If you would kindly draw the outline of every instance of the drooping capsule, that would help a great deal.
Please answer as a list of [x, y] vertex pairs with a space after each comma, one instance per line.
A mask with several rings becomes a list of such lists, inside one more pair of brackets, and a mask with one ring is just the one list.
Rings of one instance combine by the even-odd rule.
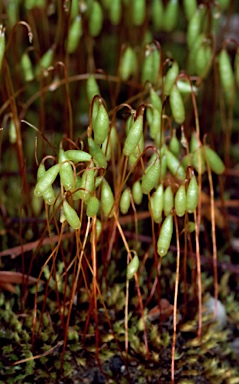
[[173, 232], [173, 217], [172, 215], [168, 215], [164, 220], [161, 228], [157, 244], [157, 251], [160, 257], [161, 256], [162, 257], [166, 255], [170, 246], [171, 241]]

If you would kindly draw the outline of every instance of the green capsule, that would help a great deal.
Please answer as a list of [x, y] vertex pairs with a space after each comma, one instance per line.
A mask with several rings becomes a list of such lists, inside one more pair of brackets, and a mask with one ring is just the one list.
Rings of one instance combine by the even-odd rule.
[[83, 32], [82, 29], [82, 21], [81, 16], [78, 15], [72, 23], [70, 27], [68, 36], [67, 45], [67, 52], [70, 54], [74, 53], [79, 45], [79, 42]]
[[47, 205], [53, 205], [55, 202], [55, 195], [54, 190], [52, 186], [50, 186], [45, 192], [42, 197], [43, 197], [44, 200]]
[[144, 22], [146, 14], [146, 5], [145, 0], [131, 0], [132, 14], [132, 21], [133, 25], [137, 26], [141, 26]]
[[200, 174], [202, 174], [205, 172], [206, 168], [204, 153], [203, 149], [200, 147], [191, 154], [191, 164], [196, 171]]
[[87, 98], [90, 104], [95, 95], [99, 95], [100, 97], [100, 92], [99, 87], [97, 83], [94, 75], [92, 73], [87, 79], [86, 84], [86, 88]]
[[160, 64], [160, 55], [158, 50], [155, 45], [151, 44], [147, 44], [146, 48], [142, 69], [141, 79], [143, 84], [148, 80], [151, 84], [155, 85], [158, 79]]
[[164, 14], [164, 18], [163, 22], [164, 30], [167, 32], [172, 32], [175, 28], [177, 24], [179, 11], [179, 5], [178, 0], [169, 0], [166, 6], [166, 8]]
[[193, 213], [197, 207], [198, 203], [198, 196], [199, 194], [197, 180], [195, 175], [193, 175], [189, 183], [186, 194], [186, 209], [188, 213]]
[[154, 108], [158, 110], [161, 114], [162, 108], [162, 103], [161, 99], [158, 94], [153, 88], [152, 86], [150, 89], [150, 95], [149, 93], [150, 98], [150, 102]]
[[79, 10], [79, 0], [72, 0], [71, 3], [71, 20], [75, 20], [76, 16], [77, 17]]
[[84, 190], [80, 190], [79, 194], [80, 198], [81, 199], [86, 203], [88, 202], [91, 196], [91, 193], [94, 191], [95, 187], [95, 173], [94, 169], [85, 169], [85, 170], [82, 175], [81, 180], [80, 188]]
[[175, 157], [167, 148], [166, 151], [166, 156], [167, 166], [168, 168], [174, 176], [175, 176], [180, 180], [184, 180], [186, 177], [185, 171], [183, 167], [180, 163], [177, 157]]
[[174, 216], [170, 215], [166, 217], [162, 225], [159, 236], [157, 244], [157, 249], [159, 256], [163, 257], [164, 256], [166, 255], [170, 246], [171, 241], [173, 232], [173, 217]]
[[178, 139], [177, 140], [176, 131], [174, 128], [173, 133], [171, 139], [169, 143], [169, 148], [171, 152], [172, 152], [175, 157], [178, 157], [180, 152], [180, 143]]
[[196, 133], [197, 132], [192, 132], [190, 143], [190, 153], [192, 153], [197, 150], [197, 149], [201, 147], [201, 143]]
[[120, 64], [120, 68], [119, 68], [122, 81], [127, 81], [130, 77], [136, 73], [137, 73], [138, 62], [136, 53], [135, 52], [130, 46], [128, 46], [123, 53]]
[[64, 187], [66, 191], [70, 191], [73, 192], [75, 188], [74, 173], [74, 172], [70, 163], [63, 149], [60, 149], [59, 151], [58, 162], [62, 164], [59, 173], [60, 173], [60, 177], [61, 183]]
[[88, 137], [88, 141], [89, 151], [92, 156], [94, 160], [94, 161], [98, 167], [106, 169], [107, 167], [107, 161], [105, 156], [102, 150], [95, 142], [91, 137]]
[[196, 50], [194, 59], [195, 65], [195, 73], [202, 78], [206, 77], [211, 66], [213, 54], [212, 48], [212, 44], [211, 40], [206, 37], [205, 38], [205, 34], [199, 37], [201, 41], [199, 45]]
[[53, 48], [49, 48], [42, 57], [39, 62], [36, 69], [36, 76], [39, 76], [41, 72], [45, 75], [43, 76], [47, 76], [48, 73], [47, 70], [51, 65], [53, 60], [54, 51]]
[[16, 23], [20, 20], [19, 11], [19, 6], [18, 1], [10, 1], [6, 3], [7, 16], [8, 26], [12, 31], [12, 29]]
[[191, 19], [195, 13], [197, 8], [197, 0], [183, 0], [183, 6], [186, 17], [186, 18], [188, 21], [191, 20]]
[[64, 200], [63, 205], [63, 210], [65, 218], [68, 223], [72, 228], [76, 229], [80, 229], [81, 225], [81, 222], [78, 216], [76, 211], [70, 206], [68, 202]]
[[132, 187], [132, 193], [133, 199], [135, 204], [140, 205], [142, 203], [143, 195], [140, 182], [138, 179], [136, 182], [135, 181]]
[[219, 75], [225, 97], [225, 99], [228, 105], [229, 105], [233, 102], [235, 95], [235, 86], [233, 69], [232, 68], [229, 55], [226, 49], [225, 48], [220, 51], [218, 58], [219, 68]]
[[218, 0], [219, 5], [221, 10], [224, 11], [225, 11], [229, 8], [230, 2], [230, 0]]
[[[152, 111], [152, 113], [151, 117], [151, 121], [147, 123], [149, 123], [149, 131], [150, 137], [154, 140], [157, 136], [161, 134], [161, 112], [158, 111], [158, 109], [154, 108], [150, 110]], [[149, 111], [149, 108], [147, 108], [146, 111], [146, 119], [147, 117], [147, 111]]]
[[102, 210], [105, 216], [107, 216], [112, 217], [114, 212], [113, 213], [114, 200], [114, 196], [112, 192], [111, 188], [108, 182], [104, 179], [102, 180], [101, 199], [101, 204]]
[[190, 166], [192, 165], [191, 156], [192, 158], [191, 154], [187, 154], [182, 158], [181, 163], [182, 165], [185, 170]]
[[127, 267], [126, 276], [127, 276], [127, 280], [130, 280], [135, 274], [138, 270], [139, 266], [139, 259], [137, 254], [135, 253], [134, 257], [132, 259], [129, 263]]
[[187, 42], [189, 49], [193, 49], [193, 45], [194, 45], [197, 39], [201, 32], [201, 27], [204, 14], [204, 6], [200, 5], [196, 10], [192, 17], [190, 19], [188, 24], [187, 35]]
[[34, 195], [37, 197], [42, 196], [48, 188], [52, 185], [56, 178], [60, 170], [61, 166], [60, 164], [56, 164], [46, 171], [45, 173], [37, 183], [37, 184], [34, 190]]
[[169, 99], [171, 109], [174, 120], [179, 124], [182, 124], [185, 120], [185, 110], [183, 100], [181, 95], [178, 89], [176, 84], [174, 84], [170, 92]]
[[169, 95], [177, 77], [179, 73], [179, 67], [177, 62], [176, 61], [172, 61], [174, 62], [171, 62], [171, 65], [168, 70], [164, 79], [164, 95], [168, 96]]
[[80, 162], [86, 162], [91, 160], [92, 158], [91, 154], [88, 153], [82, 150], [68, 150], [64, 152], [67, 158], [76, 164]]
[[110, 132], [109, 137], [107, 137], [102, 145], [102, 149], [103, 153], [105, 156], [107, 161], [109, 161], [111, 159], [112, 153], [114, 153], [115, 152], [117, 148], [117, 144], [118, 140], [117, 133], [115, 126], [112, 126]]
[[103, 19], [104, 17], [102, 8], [99, 2], [95, 0], [94, 0], [92, 4], [89, 16], [89, 21], [88, 25], [89, 33], [92, 37], [97, 37], [100, 33], [102, 29], [103, 23]]
[[[55, 194], [52, 185], [50, 185], [43, 194], [42, 196], [47, 205], [53, 205], [55, 202]], [[38, 166], [37, 177], [37, 181], [38, 181], [44, 176], [46, 172], [45, 168], [44, 163], [40, 163], [39, 168]]]
[[161, 169], [160, 164], [160, 158], [158, 157], [156, 157], [155, 161], [148, 166], [145, 170], [145, 172], [143, 176], [142, 177], [142, 183], [141, 185], [142, 191], [144, 194], [148, 194], [158, 183], [159, 182]]
[[205, 145], [203, 148], [205, 156], [205, 158], [207, 161], [209, 166], [212, 171], [219, 175], [220, 174], [224, 173], [225, 169], [225, 166], [221, 159], [216, 152], [209, 147], [210, 146]]
[[165, 216], [168, 216], [171, 212], [174, 206], [174, 197], [172, 187], [169, 185], [165, 190], [163, 196], [163, 208]]
[[180, 93], [184, 94], [188, 94], [192, 92], [193, 91], [196, 95], [198, 92], [198, 88], [196, 86], [192, 86], [188, 80], [187, 79], [183, 79], [183, 80], [178, 79], [176, 83], [178, 88], [180, 92]]
[[178, 189], [175, 196], [175, 209], [177, 216], [181, 217], [184, 216], [186, 210], [187, 202], [186, 191], [185, 186], [183, 183]]
[[100, 203], [97, 197], [95, 196], [91, 196], [88, 201], [87, 204], [86, 210], [86, 214], [88, 217], [92, 217], [96, 216], [99, 209]]
[[9, 140], [11, 144], [15, 144], [17, 141], [17, 136], [16, 127], [13, 119], [10, 120], [9, 133]]
[[107, 137], [108, 136], [109, 128], [109, 119], [108, 114], [103, 104], [104, 103], [100, 103], [97, 114], [93, 122], [94, 142], [95, 140], [96, 144], [102, 144]]
[[123, 192], [120, 199], [120, 210], [122, 214], [127, 214], [130, 207], [131, 200], [130, 195], [130, 189], [128, 186]]
[[143, 117], [144, 107], [141, 107], [141, 110], [129, 131], [126, 138], [123, 149], [124, 156], [128, 156], [133, 153], [136, 148], [143, 133]]
[[164, 21], [164, 9], [162, 0], [152, 0], [151, 3], [151, 18], [154, 30], [158, 32], [159, 31], [162, 29]]
[[25, 81], [32, 81], [34, 78], [33, 69], [31, 61], [29, 57], [28, 53], [24, 52], [23, 55], [22, 55], [20, 64], [22, 69]]
[[102, 232], [102, 226], [101, 222], [97, 217], [96, 222], [96, 240], [98, 240]]
[[122, 9], [121, 0], [113, 0], [115, 1], [110, 1], [109, 8], [109, 18], [111, 22], [113, 25], [117, 25], [120, 23], [122, 14]]
[[161, 223], [162, 219], [162, 214], [164, 203], [164, 193], [163, 186], [161, 183], [157, 188], [155, 192], [153, 194], [150, 201], [151, 201], [151, 206], [152, 216], [155, 223]]
[[130, 167], [133, 167], [138, 160], [142, 153], [143, 153], [144, 147], [144, 138], [143, 134], [142, 134], [138, 144], [133, 152], [129, 157], [128, 159], [128, 163]]

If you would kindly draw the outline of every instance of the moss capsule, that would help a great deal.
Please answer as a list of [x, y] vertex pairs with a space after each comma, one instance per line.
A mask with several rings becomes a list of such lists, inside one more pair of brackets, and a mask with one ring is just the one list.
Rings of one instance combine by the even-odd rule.
[[[149, 124], [149, 130], [150, 136], [153, 140], [154, 139], [159, 135], [160, 135], [161, 129], [161, 112], [157, 111], [159, 110], [155, 108], [153, 108], [152, 113], [152, 118], [150, 123]], [[148, 108], [147, 109], [148, 111]]]
[[93, 122], [94, 142], [95, 140], [96, 144], [102, 144], [108, 135], [109, 129], [109, 119], [108, 114], [103, 104], [104, 103], [100, 103], [97, 114]]
[[31, 61], [29, 57], [28, 53], [24, 52], [23, 55], [22, 55], [20, 64], [22, 69], [25, 81], [32, 81], [34, 78], [33, 69]]
[[158, 183], [159, 181], [161, 168], [160, 165], [160, 158], [158, 157], [156, 157], [155, 161], [146, 168], [145, 171], [144, 175], [142, 177], [142, 183], [141, 185], [142, 191], [144, 194], [148, 194]]
[[103, 153], [104, 154], [107, 161], [108, 161], [111, 159], [112, 153], [114, 153], [116, 151], [117, 147], [117, 132], [115, 126], [112, 126], [110, 132], [109, 137], [107, 137], [102, 145], [102, 149]]
[[64, 187], [66, 191], [70, 191], [73, 192], [75, 188], [74, 173], [71, 165], [63, 149], [60, 149], [58, 159], [59, 163], [62, 163], [59, 173], [60, 173], [60, 177], [61, 183]]
[[80, 39], [82, 35], [82, 21], [81, 16], [77, 15], [75, 19], [72, 23], [69, 30], [67, 45], [67, 52], [70, 54], [74, 53], [76, 50], [79, 44]]
[[188, 24], [187, 33], [187, 42], [189, 49], [193, 49], [192, 48], [201, 32], [201, 27], [204, 11], [204, 7], [200, 6], [200, 7], [196, 9], [195, 13], [191, 17]]
[[[50, 185], [45, 191], [42, 196], [46, 204], [51, 205], [53, 205], [55, 202], [55, 196], [54, 191], [52, 185]], [[38, 166], [37, 177], [37, 181], [38, 181], [44, 176], [46, 172], [45, 168], [44, 163], [40, 163], [39, 168]]]
[[129, 263], [127, 267], [126, 275], [128, 280], [130, 280], [135, 274], [138, 270], [139, 266], [139, 259], [137, 254], [135, 253], [134, 257], [132, 259]]
[[213, 150], [208, 146], [206, 145], [203, 147], [204, 151], [205, 157], [208, 163], [208, 164], [212, 171], [219, 175], [220, 174], [224, 173], [225, 169], [225, 166], [222, 160], [221, 159], [214, 150]]
[[193, 213], [196, 208], [198, 204], [198, 187], [197, 180], [195, 175], [193, 175], [189, 183], [186, 194], [186, 209], [188, 213]]
[[120, 210], [122, 214], [127, 214], [130, 207], [130, 190], [128, 186], [123, 192], [120, 199]]
[[183, 183], [178, 189], [175, 196], [175, 209], [177, 216], [181, 217], [184, 216], [186, 209], [187, 202], [185, 185]]
[[222, 49], [218, 56], [219, 70], [219, 75], [225, 97], [227, 104], [231, 104], [233, 102], [235, 95], [235, 90], [234, 75], [233, 70], [231, 64], [229, 55], [226, 49]]
[[170, 66], [165, 76], [164, 81], [164, 93], [165, 95], [169, 95], [177, 77], [179, 73], [179, 67], [177, 62], [176, 61], [172, 61]]
[[146, 48], [144, 60], [142, 68], [142, 74], [141, 76], [143, 85], [146, 81], [148, 81], [154, 85], [156, 84], [158, 77], [160, 65], [160, 54], [158, 50], [155, 45], [149, 44], [151, 45], [147, 45], [147, 48]]
[[95, 142], [91, 137], [88, 137], [88, 141], [89, 151], [93, 158], [97, 166], [106, 169], [107, 167], [107, 161], [105, 156], [102, 150]]
[[91, 196], [88, 201], [87, 204], [86, 211], [86, 215], [89, 217], [93, 217], [98, 214], [97, 213], [99, 209], [100, 203], [97, 197], [95, 196]]
[[172, 113], [174, 119], [178, 124], [182, 124], [184, 122], [185, 118], [185, 110], [183, 100], [179, 90], [176, 84], [174, 84], [171, 89], [169, 97], [169, 100]]
[[132, 21], [133, 25], [137, 26], [141, 26], [144, 22], [144, 21], [146, 14], [146, 4], [145, 0], [131, 0], [132, 12]]
[[37, 66], [36, 71], [36, 75], [39, 76], [41, 72], [41, 70], [44, 75], [47, 74], [47, 70], [50, 66], [52, 64], [54, 52], [53, 48], [49, 48], [44, 54], [40, 60]]
[[197, 0], [183, 0], [183, 6], [186, 17], [188, 21], [192, 18], [196, 11], [197, 7]]
[[85, 169], [85, 170], [82, 175], [80, 187], [81, 188], [84, 190], [79, 191], [80, 198], [86, 202], [86, 204], [89, 200], [91, 196], [91, 192], [93, 192], [95, 187], [95, 173], [94, 169]]
[[122, 81], [127, 81], [130, 77], [130, 76], [135, 74], [137, 70], [138, 63], [137, 60], [137, 56], [135, 52], [132, 48], [133, 47], [128, 46], [123, 53], [120, 64], [120, 73]]
[[165, 190], [163, 196], [163, 208], [165, 216], [168, 216], [171, 212], [174, 206], [174, 197], [172, 189], [172, 188], [169, 184]]
[[194, 168], [199, 174], [203, 174], [205, 172], [206, 168], [204, 152], [202, 148], [203, 147], [200, 147], [191, 154], [191, 163]]
[[183, 167], [180, 163], [177, 157], [174, 156], [170, 150], [166, 149], [166, 156], [167, 166], [168, 168], [174, 176], [178, 177], [178, 179], [183, 180], [184, 180], [186, 176], [185, 171]]
[[159, 236], [157, 244], [157, 251], [160, 257], [161, 256], [162, 257], [166, 255], [170, 246], [171, 241], [173, 232], [173, 217], [174, 216], [170, 215], [166, 217], [162, 225]]
[[102, 210], [105, 216], [113, 216], [114, 196], [112, 192], [111, 188], [108, 182], [104, 179], [102, 180], [101, 199], [101, 204]]
[[171, 152], [172, 152], [175, 157], [178, 157], [180, 152], [180, 143], [178, 139], [177, 138], [175, 128], [173, 131], [172, 137], [169, 143], [169, 148]]
[[89, 33], [92, 37], [95, 37], [99, 35], [101, 31], [103, 23], [103, 19], [104, 17], [102, 8], [99, 2], [95, 0], [93, 0], [92, 5], [90, 9], [89, 17], [89, 21], [88, 25]]
[[179, 4], [178, 0], [169, 0], [166, 6], [166, 8], [164, 14], [164, 19], [163, 23], [164, 29], [166, 32], [172, 32], [176, 26], [178, 19], [179, 8]]
[[109, 18], [112, 24], [114, 25], [118, 25], [120, 22], [122, 14], [122, 7], [121, 0], [113, 0], [115, 1], [110, 1], [109, 6]]
[[66, 152], [65, 150], [65, 155], [66, 155], [68, 159], [76, 164], [80, 162], [86, 162], [91, 160], [92, 158], [91, 154], [88, 153], [84, 151], [80, 150], [67, 150]]
[[144, 107], [142, 107], [142, 112], [139, 114], [138, 115], [134, 123], [130, 129], [128, 133], [124, 144], [123, 151], [124, 155], [127, 156], [128, 156], [133, 153], [133, 152], [136, 148], [143, 133], [143, 115]]
[[163, 25], [164, 15], [164, 8], [162, 0], [152, 0], [151, 5], [151, 17], [154, 30], [158, 31], [162, 29]]
[[143, 195], [141, 185], [139, 180], [135, 181], [132, 187], [132, 193], [133, 199], [135, 204], [140, 205], [142, 203]]
[[164, 193], [163, 186], [164, 185], [160, 184], [152, 196], [150, 202], [151, 200], [151, 209], [154, 222], [159, 223], [161, 223], [162, 219], [162, 214], [164, 202]]
[[75, 229], [79, 229], [81, 227], [81, 223], [76, 211], [71, 207], [67, 201], [64, 201], [63, 204], [63, 210], [65, 218], [68, 223], [71, 227]]
[[37, 197], [42, 196], [47, 189], [52, 185], [56, 178], [60, 170], [61, 166], [60, 164], [56, 164], [46, 171], [45, 173], [40, 179], [37, 183], [37, 184], [34, 190], [34, 195]]
[[87, 97], [90, 104], [95, 95], [99, 95], [100, 97], [100, 90], [95, 78], [96, 77], [92, 74], [87, 78], [86, 85], [86, 89]]

